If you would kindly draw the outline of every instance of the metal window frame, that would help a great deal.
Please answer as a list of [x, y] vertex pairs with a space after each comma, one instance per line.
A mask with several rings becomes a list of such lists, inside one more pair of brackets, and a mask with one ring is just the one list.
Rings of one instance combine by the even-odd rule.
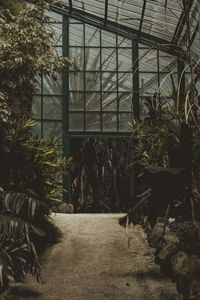
[[[69, 93], [72, 92], [69, 88], [69, 77], [70, 71], [68, 66], [66, 71], [63, 75], [62, 84], [62, 140], [64, 156], [69, 158], [70, 154], [70, 140], [76, 138], [129, 138], [132, 133], [126, 132], [119, 132], [119, 117], [120, 113], [131, 113], [126, 111], [119, 111], [119, 101], [117, 101], [117, 108], [116, 112], [112, 111], [117, 114], [117, 132], [104, 132], [102, 119], [103, 119], [102, 94], [104, 92], [106, 92], [102, 90], [102, 48], [102, 35], [100, 27], [100, 43], [99, 47], [94, 47], [100, 49], [100, 90], [97, 92], [100, 92], [100, 130], [95, 132], [91, 131], [86, 131], [86, 112], [87, 114], [85, 97], [86, 91], [86, 86], [85, 75], [89, 70], [85, 71], [85, 53], [84, 54], [84, 68], [83, 72], [84, 76], [84, 87], [82, 92], [84, 93], [84, 131], [73, 131], [69, 130], [69, 112], [73, 112], [69, 110]], [[63, 31], [62, 29], [63, 55], [65, 57], [69, 57], [69, 49], [70, 45], [69, 36], [69, 27], [70, 25], [68, 16], [64, 14], [63, 17]], [[136, 71], [133, 77], [134, 90], [138, 92], [134, 94], [133, 109], [135, 118], [139, 119], [139, 72], [140, 71]], [[118, 70], [118, 34], [116, 34], [116, 43], [115, 47], [111, 47], [116, 53], [116, 64], [117, 68], [116, 73], [117, 79], [116, 94], [118, 99], [119, 94], [125, 92], [120, 92], [119, 90], [118, 73], [132, 73], [130, 72], [122, 72]], [[68, 204], [70, 201], [70, 180], [69, 176], [64, 176], [63, 181], [63, 186], [69, 192], [64, 192], [64, 199]], [[132, 62], [138, 61], [138, 43], [134, 40], [132, 43], [132, 58]], [[84, 43], [83, 47], [85, 52], [86, 48], [85, 41], [85, 23], [83, 23], [83, 27]], [[138, 67], [138, 65], [133, 64], [133, 68]], [[97, 111], [90, 111], [90, 113], [94, 113]], [[131, 49], [131, 47], [122, 47], [127, 48]], [[78, 113], [78, 110], [74, 111]]]
[[[99, 132], [94, 132], [69, 131], [69, 67], [63, 75], [62, 82], [62, 95], [58, 95], [62, 97], [62, 141], [64, 154], [65, 158], [70, 156], [70, 140], [76, 138], [129, 138], [132, 133], [124, 132], [104, 132], [102, 126], [103, 111], [102, 106], [102, 93], [106, 91], [102, 91], [102, 53], [100, 53], [100, 91], [99, 89], [101, 100], [100, 112], [101, 118], [101, 127]], [[140, 117], [140, 101], [141, 97], [139, 97], [139, 75], [140, 73], [139, 68], [138, 51], [139, 47], [137, 39], [131, 35], [127, 34], [121, 35], [127, 38], [132, 40], [132, 47], [120, 47], [117, 42], [118, 32], [118, 28], [115, 30], [108, 30], [106, 24], [100, 26], [96, 26], [95, 23], [89, 23], [79, 20], [85, 24], [89, 24], [94, 26], [100, 28], [100, 46], [90, 48], [99, 48], [101, 52], [104, 47], [101, 44], [101, 39], [102, 29], [110, 31], [116, 34], [116, 47], [109, 47], [116, 50], [116, 63], [118, 63], [118, 52], [117, 48], [121, 49], [126, 48], [132, 49], [132, 58], [133, 66], [132, 70], [133, 98], [134, 98], [132, 103], [133, 107], [134, 118], [139, 119]], [[69, 18], [73, 18], [70, 14], [65, 12], [64, 15], [62, 10], [56, 8], [55, 12], [61, 13], [63, 18], [62, 27], [62, 38], [63, 56], [69, 57]], [[42, 88], [41, 91], [41, 136], [43, 136], [43, 122], [54, 121], [58, 121], [60, 120], [47, 119], [43, 120], [43, 98], [46, 94], [43, 94], [43, 79], [41, 79]], [[63, 178], [63, 186], [69, 191], [66, 193], [64, 193], [64, 201], [70, 202], [70, 179], [68, 175]], [[116, 114], [117, 112], [118, 120], [117, 125], [119, 130], [119, 113], [124, 112], [119, 110], [119, 103], [118, 101], [117, 109]], [[118, 74], [124, 72], [117, 69], [117, 93], [119, 96], [118, 81]], [[154, 73], [159, 76], [161, 74], [158, 61], [158, 71]], [[159, 50], [157, 52], [157, 60], [159, 60]], [[167, 52], [162, 47], [156, 48]], [[84, 45], [84, 49], [86, 49], [88, 45]], [[111, 70], [106, 72], [116, 72]], [[83, 93], [86, 93], [85, 87], [84, 89]], [[83, 128], [86, 129], [86, 123]], [[154, 72], [145, 72], [148, 73], [152, 73]], [[91, 72], [88, 69], [87, 72]], [[84, 86], [85, 84], [85, 78], [84, 80]], [[159, 84], [159, 77], [158, 81]]]

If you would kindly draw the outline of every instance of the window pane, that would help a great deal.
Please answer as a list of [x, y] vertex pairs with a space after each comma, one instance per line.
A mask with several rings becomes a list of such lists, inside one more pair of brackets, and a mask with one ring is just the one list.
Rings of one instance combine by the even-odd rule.
[[132, 130], [128, 123], [129, 122], [133, 119], [133, 114], [131, 113], [120, 113], [119, 116], [119, 131], [124, 132], [128, 132]]
[[43, 99], [43, 118], [46, 119], [57, 119], [61, 120], [62, 116], [62, 97], [58, 96], [44, 96]]
[[121, 36], [118, 36], [118, 47], [132, 47], [132, 41], [131, 40]]
[[94, 93], [96, 92], [92, 93], [92, 92], [90, 93], [85, 93], [86, 104], [86, 108], [87, 112], [89, 110], [95, 110], [99, 111], [100, 109], [100, 101], [101, 103], [100, 93]]
[[40, 76], [38, 74], [35, 79], [36, 81], [36, 91], [38, 94], [41, 93], [41, 82], [42, 80]]
[[119, 91], [131, 91], [132, 89], [132, 73], [119, 73], [118, 76], [118, 83]]
[[103, 111], [116, 111], [117, 109], [117, 93], [113, 93], [105, 92], [102, 95], [102, 107]]
[[55, 137], [58, 137], [58, 144], [61, 144], [62, 138], [62, 123], [60, 122], [44, 122], [43, 125], [43, 136], [46, 140], [47, 139], [57, 136]]
[[157, 72], [157, 50], [141, 49], [139, 49], [139, 69], [140, 71], [144, 71]]
[[160, 75], [160, 95], [163, 96], [169, 97], [170, 95], [173, 91], [174, 87], [177, 88], [178, 88], [178, 76], [177, 72], [176, 74], [163, 73], [161, 74]]
[[86, 72], [85, 75], [85, 87], [86, 91], [90, 91], [91, 89], [91, 91], [100, 90], [100, 73], [96, 72]]
[[100, 50], [95, 48], [86, 48], [85, 51], [85, 69], [88, 70], [93, 71], [100, 70]]
[[89, 131], [100, 131], [100, 114], [94, 113], [87, 113], [86, 116], [86, 130]]
[[62, 48], [63, 47], [54, 47], [54, 53], [59, 56], [62, 56], [63, 53]]
[[35, 136], [38, 136], [40, 139], [41, 135], [41, 122], [40, 121], [36, 121], [35, 127], [34, 125], [32, 128], [32, 130]]
[[46, 94], [62, 94], [62, 75], [60, 74], [56, 74], [56, 76], [54, 77], [47, 75], [43, 77], [43, 93]]
[[118, 52], [118, 70], [121, 71], [128, 71], [132, 70], [132, 49], [119, 49]]
[[119, 110], [122, 111], [131, 111], [133, 110], [132, 103], [132, 94], [126, 93], [119, 93]]
[[82, 92], [70, 92], [69, 97], [69, 110], [84, 110], [84, 93]]
[[71, 71], [69, 75], [69, 89], [75, 91], [83, 91], [84, 89], [84, 73], [80, 71]]
[[143, 96], [150, 96], [154, 94], [154, 93], [158, 91], [158, 76], [157, 74], [145, 73], [141, 73], [140, 76], [140, 95]]
[[114, 72], [103, 72], [102, 75], [102, 90], [109, 91], [116, 91], [117, 89], [117, 84], [116, 73]]
[[54, 34], [54, 45], [58, 45], [62, 47], [62, 23], [51, 23], [50, 26]]
[[84, 129], [84, 120], [83, 113], [71, 113], [73, 112], [69, 113], [69, 130], [72, 131], [83, 131]]
[[102, 70], [105, 71], [115, 71], [116, 69], [116, 49], [103, 48], [102, 51]]
[[40, 95], [38, 96], [34, 96], [33, 100], [32, 109], [32, 117], [35, 118], [39, 118], [40, 120], [41, 116], [41, 97]]
[[[84, 67], [84, 48], [76, 48], [70, 47], [69, 50], [69, 57], [82, 71]], [[72, 69], [73, 69], [73, 65], [72, 67], [69, 68]]]
[[83, 46], [83, 24], [70, 24], [69, 29], [69, 35], [70, 45], [75, 46]]
[[107, 31], [103, 30], [102, 31], [102, 46], [110, 46], [115, 47], [116, 45], [116, 35]]
[[116, 132], [117, 130], [117, 114], [115, 113], [104, 113], [103, 116], [102, 120], [103, 130], [104, 131]]
[[97, 28], [93, 26], [87, 25], [86, 23], [85, 28], [85, 45], [90, 46], [99, 46], [100, 44], [100, 30]]
[[58, 13], [56, 13], [52, 11], [46, 11], [46, 13], [50, 19], [51, 22], [62, 22], [62, 15], [61, 15]]
[[161, 51], [159, 51], [159, 65], [160, 71], [171, 72], [169, 71], [177, 70], [177, 58], [172, 56], [172, 55], [167, 54]]

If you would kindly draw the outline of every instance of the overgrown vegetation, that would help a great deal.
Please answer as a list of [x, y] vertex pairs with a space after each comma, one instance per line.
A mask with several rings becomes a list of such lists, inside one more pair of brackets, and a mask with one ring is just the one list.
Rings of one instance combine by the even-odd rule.
[[[177, 116], [167, 109], [166, 111], [157, 110], [156, 114], [156, 118], [147, 119], [142, 122], [133, 122], [133, 134], [130, 143], [130, 150], [129, 167], [134, 173], [134, 180], [132, 183], [135, 187], [135, 206], [128, 215], [129, 221], [135, 224], [139, 222], [142, 216], [147, 216], [152, 226], [154, 225], [158, 217], [176, 217], [193, 218], [199, 214], [198, 180], [199, 176], [199, 134], [194, 127], [187, 124], [183, 120], [179, 120]], [[124, 217], [120, 222], [125, 225], [127, 220]]]
[[169, 91], [171, 99], [164, 99], [160, 95], [160, 87], [156, 94], [152, 96], [152, 99], [147, 99], [146, 104], [149, 113], [145, 119], [140, 122], [133, 121], [133, 134], [130, 143], [129, 167], [135, 175], [132, 183], [134, 187], [139, 186], [139, 189], [135, 189], [134, 204], [135, 205], [128, 215], [120, 220], [120, 224], [124, 226], [129, 223], [138, 223], [144, 216], [148, 216], [148, 220], [152, 226], [154, 225], [159, 216], [165, 218], [165, 225], [169, 217], [197, 220], [200, 218], [200, 154], [199, 99], [198, 85], [199, 75], [199, 58], [193, 49], [194, 37], [190, 20], [189, 12], [183, 2], [183, 6], [186, 17], [186, 30], [182, 45], [180, 47], [182, 54], [178, 59], [178, 84], [174, 83], [172, 74], [170, 74], [172, 81], [173, 90]]
[[90, 138], [86, 139], [78, 139], [72, 140], [71, 147], [73, 158], [73, 163], [72, 163], [69, 171], [71, 176], [71, 183], [72, 189], [71, 198], [77, 212], [112, 212], [127, 211], [131, 206], [131, 197], [129, 185], [128, 174], [126, 168], [126, 159], [128, 139], [95, 139]]
[[[70, 168], [71, 182], [71, 200], [77, 212], [112, 212], [127, 211], [131, 206], [131, 197], [128, 178], [128, 174], [126, 168], [126, 155], [128, 139], [90, 138], [85, 139], [73, 139], [70, 146], [73, 162]], [[125, 93], [117, 98], [116, 90], [116, 74], [117, 68], [120, 68], [120, 64], [113, 70], [116, 72], [108, 72], [110, 69], [110, 62], [113, 52], [106, 58], [102, 64], [101, 69], [106, 72], [106, 77], [102, 78], [102, 89], [109, 92], [100, 93], [94, 92], [99, 90], [100, 79], [99, 73], [93, 71], [99, 69], [100, 53], [99, 48], [94, 54], [90, 48], [82, 48], [73, 54], [71, 48], [69, 54], [73, 59], [75, 65], [79, 65], [81, 69], [90, 70], [84, 80], [83, 72], [71, 72], [69, 79], [71, 90], [83, 91], [85, 85], [87, 92], [84, 96], [83, 93], [70, 93], [70, 103], [71, 109], [82, 109], [85, 97], [86, 110], [96, 110], [102, 101], [102, 110], [114, 111], [118, 100], [121, 104], [130, 103], [130, 93]], [[96, 131], [99, 126], [99, 121], [96, 114], [88, 114], [87, 119], [87, 127], [91, 130]], [[121, 87], [128, 79], [129, 73], [124, 73], [118, 83]], [[80, 119], [79, 115], [73, 115], [73, 122], [79, 125]], [[108, 121], [103, 124], [108, 129], [111, 122]], [[91, 36], [91, 40], [98, 33], [97, 29]], [[84, 46], [84, 40], [81, 45]], [[112, 92], [116, 95], [114, 98]]]
[[1, 131], [0, 138], [0, 290], [8, 285], [10, 281], [20, 280], [27, 270], [38, 279], [40, 278], [40, 267], [38, 255], [43, 247], [59, 239], [61, 234], [51, 220], [50, 213], [53, 206], [61, 197], [62, 188], [59, 184], [59, 177], [64, 171], [65, 162], [62, 158], [62, 150], [55, 139], [47, 141], [35, 138], [30, 130], [35, 123], [29, 119], [31, 112], [32, 100], [36, 87], [36, 75], [42, 76], [43, 74], [54, 75], [65, 67], [69, 60], [55, 56], [53, 48], [53, 33], [45, 27], [48, 19], [45, 14], [48, 4], [41, 0], [32, 8], [28, 7], [21, 1], [9, 1], [9, 7], [7, 1], [0, 1], [1, 16], [0, 21], [0, 124]]
[[45, 1], [38, 1], [33, 9], [28, 8], [24, 5], [14, 14], [8, 9], [1, 7], [0, 30], [0, 81], [1, 95], [5, 97], [7, 103], [11, 109], [11, 114], [14, 117], [30, 117], [32, 104], [32, 100], [36, 85], [35, 75], [37, 74], [41, 76], [46, 74], [50, 75], [60, 71], [69, 60], [55, 56], [53, 49], [53, 31], [47, 28], [48, 17], [46, 16], [45, 11], [48, 7]]

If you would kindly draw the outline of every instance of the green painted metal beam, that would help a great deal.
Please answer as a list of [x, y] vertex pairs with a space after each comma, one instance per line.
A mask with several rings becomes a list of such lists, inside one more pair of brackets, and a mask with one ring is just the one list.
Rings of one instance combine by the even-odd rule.
[[132, 69], [133, 75], [133, 93], [132, 98], [133, 96], [133, 110], [134, 118], [138, 120], [140, 119], [140, 112], [139, 93], [139, 64], [138, 55], [139, 57], [138, 48], [138, 42], [137, 40], [133, 40], [132, 43], [132, 65], [133, 71]]
[[128, 133], [129, 132], [115, 132], [117, 133], [111, 132], [112, 133], [106, 132], [74, 132], [69, 132], [69, 137], [72, 138], [122, 138], [131, 137], [129, 136], [133, 133], [132, 132]]
[[[69, 129], [68, 111], [69, 83], [69, 73], [68, 66], [67, 66], [65, 71], [62, 76], [62, 141], [64, 156], [68, 159], [70, 155], [69, 142], [69, 137], [68, 133]], [[63, 56], [65, 57], [69, 57], [69, 22], [68, 18], [64, 14], [63, 17], [62, 35], [63, 51]], [[63, 193], [63, 200], [67, 202], [68, 204], [70, 201], [70, 179], [67, 175], [63, 177], [63, 187], [68, 191]]]

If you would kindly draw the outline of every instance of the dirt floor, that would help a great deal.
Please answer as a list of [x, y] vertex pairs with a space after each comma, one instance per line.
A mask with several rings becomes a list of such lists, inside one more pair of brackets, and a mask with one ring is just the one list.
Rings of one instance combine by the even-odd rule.
[[43, 257], [42, 264], [43, 268], [42, 271], [43, 283], [38, 283], [32, 278], [27, 278], [25, 284], [14, 284], [7, 294], [4, 299], [62, 300], [102, 300], [106, 299], [111, 300], [143, 300], [147, 299], [156, 300], [177, 300], [182, 298], [177, 295], [175, 285], [159, 271], [159, 266], [154, 263], [153, 250], [148, 247], [143, 230], [140, 226], [126, 230], [118, 225], [119, 214], [57, 214], [54, 218], [57, 224], [64, 233], [62, 242], [53, 246], [47, 250]]

